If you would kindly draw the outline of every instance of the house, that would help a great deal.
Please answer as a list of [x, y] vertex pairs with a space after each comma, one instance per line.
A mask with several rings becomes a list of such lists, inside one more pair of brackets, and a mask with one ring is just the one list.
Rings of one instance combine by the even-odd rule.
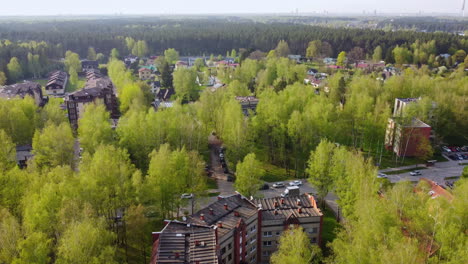
[[336, 64], [337, 60], [336, 58], [332, 58], [328, 57], [323, 59], [323, 63], [327, 64], [328, 65], [332, 65]]
[[159, 87], [156, 91], [155, 101], [152, 104], [157, 112], [158, 109], [174, 107], [172, 106], [175, 104], [171, 101], [171, 97], [175, 94], [175, 92], [174, 88], [163, 88]]
[[27, 167], [27, 162], [34, 156], [32, 153], [32, 146], [30, 145], [20, 145], [16, 146], [16, 159], [17, 163], [20, 168], [24, 168]]
[[307, 75], [314, 75], [318, 73], [318, 70], [313, 68], [310, 68], [309, 70], [308, 68]]
[[165, 221], [165, 227], [159, 232], [152, 232], [153, 242], [153, 247], [150, 264], [167, 263], [179, 263], [183, 264], [188, 263], [218, 264], [217, 245], [217, 228], [204, 225], [199, 225], [175, 221]]
[[95, 69], [95, 70], [99, 69], [99, 63], [97, 61], [93, 60], [82, 60], [81, 62], [82, 68], [82, 72], [86, 72], [90, 70]]
[[142, 80], [146, 80], [150, 79], [152, 74], [152, 70], [147, 67], [141, 67], [138, 71], [139, 74], [139, 78]]
[[399, 156], [416, 156], [420, 142], [425, 138], [429, 140], [431, 133], [431, 126], [416, 118], [412, 118], [409, 122], [403, 120], [403, 115], [406, 107], [411, 104], [418, 101], [420, 98], [396, 98], [393, 113], [393, 118], [389, 118], [386, 131], [385, 140], [385, 146], [388, 150], [392, 150]]
[[151, 93], [155, 95], [157, 95], [159, 92], [161, 88], [161, 82], [159, 81], [150, 81], [149, 84], [151, 88]]
[[36, 104], [41, 107], [43, 106], [48, 102], [48, 98], [43, 96], [41, 86], [39, 83], [28, 81], [23, 82], [5, 86], [0, 86], [0, 97], [5, 99], [20, 98], [24, 98], [27, 96], [31, 96], [34, 100]]
[[78, 128], [78, 121], [83, 115], [85, 105], [99, 100], [103, 102], [109, 112], [112, 119], [119, 118], [118, 104], [113, 85], [111, 81], [108, 77], [103, 77], [100, 73], [90, 72], [87, 76], [87, 81], [85, 87], [82, 89], [69, 94], [65, 100], [67, 107], [69, 120], [73, 128]]
[[[428, 195], [430, 195], [432, 199], [435, 199], [439, 197], [443, 197], [449, 201], [452, 201], [454, 197], [450, 192], [440, 186], [440, 185], [433, 181], [425, 178], [420, 178], [419, 181], [421, 182], [425, 182], [429, 186], [430, 190], [428, 193]], [[420, 190], [417, 186], [415, 189], [415, 192], [419, 192]]]
[[259, 232], [259, 218], [260, 212], [252, 202], [239, 194], [228, 196], [219, 196], [217, 201], [195, 213], [195, 214], [189, 217], [187, 221], [192, 224], [202, 225], [214, 227], [217, 227], [219, 254], [219, 263], [224, 264], [243, 263], [250, 264], [257, 263], [259, 242], [258, 236]]
[[127, 68], [131, 66], [130, 65], [138, 61], [139, 61], [139, 57], [133, 55], [129, 55], [124, 57], [124, 62]]
[[186, 68], [190, 67], [189, 66], [187, 62], [183, 61], [178, 61], [177, 63], [176, 61], [175, 68], [175, 69]]
[[298, 63], [302, 62], [301, 61], [302, 56], [300, 55], [295, 55], [292, 54], [288, 55], [288, 58], [291, 60], [293, 60], [297, 62]]
[[255, 113], [256, 109], [257, 106], [259, 101], [256, 97], [252, 96], [248, 96], [244, 97], [240, 96], [237, 96], [235, 99], [241, 104], [242, 110], [245, 116], [248, 116], [249, 114], [249, 110]]
[[66, 72], [60, 71], [55, 71], [51, 73], [50, 72], [48, 81], [45, 87], [46, 93], [49, 95], [63, 95], [65, 92], [66, 87], [68, 79], [68, 75]]
[[[185, 222], [172, 221], [167, 223], [176, 225], [170, 228], [166, 227], [160, 232], [153, 233], [152, 264], [163, 263], [197, 263], [191, 254], [195, 254], [195, 250], [189, 251], [183, 250], [190, 244], [192, 249], [198, 249], [191, 244], [192, 236], [200, 232], [204, 235], [200, 236], [198, 246], [205, 246], [204, 250], [207, 262], [200, 261], [199, 263], [212, 263], [212, 243], [206, 241], [212, 241], [211, 234], [213, 229], [216, 237], [216, 254], [219, 264], [240, 264], [269, 263], [269, 258], [277, 249], [277, 245], [281, 234], [291, 226], [302, 226], [310, 239], [312, 243], [320, 245], [323, 220], [323, 214], [318, 208], [314, 197], [308, 194], [293, 196], [285, 198], [248, 199], [238, 193], [230, 196], [219, 196], [216, 201], [187, 218]], [[163, 241], [165, 241], [164, 253], [170, 257], [161, 260], [161, 250]], [[176, 243], [176, 236], [185, 237], [185, 248], [182, 244], [182, 239]], [[175, 260], [185, 258], [185, 262]], [[161, 240], [164, 233], [166, 240]], [[161, 262], [153, 261], [160, 258]]]
[[261, 231], [259, 235], [261, 250], [261, 263], [269, 263], [270, 256], [278, 249], [279, 239], [282, 234], [286, 230], [292, 225], [297, 225], [302, 227], [313, 244], [320, 245], [323, 220], [323, 215], [321, 211], [318, 207], [314, 197], [309, 194], [303, 194], [301, 195], [283, 198], [279, 197], [262, 199], [257, 199], [253, 201], [261, 211], [261, 216], [260, 227]]

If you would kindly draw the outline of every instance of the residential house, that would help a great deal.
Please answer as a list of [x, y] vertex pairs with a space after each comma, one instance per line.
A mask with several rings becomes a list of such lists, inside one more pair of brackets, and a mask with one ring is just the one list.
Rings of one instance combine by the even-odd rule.
[[97, 61], [93, 60], [89, 60], [85, 59], [87, 60], [82, 60], [81, 63], [82, 68], [82, 72], [86, 72], [90, 70], [98, 70], [99, 68], [99, 63]]
[[24, 168], [27, 167], [27, 162], [32, 159], [33, 155], [34, 156], [32, 153], [32, 146], [30, 145], [20, 145], [16, 146], [16, 159], [17, 163], [20, 168]]
[[178, 69], [184, 68], [188, 68], [189, 66], [187, 62], [183, 61], [178, 61], [177, 63], [176, 61], [175, 67], [176, 71]]
[[24, 98], [28, 96], [32, 97], [37, 105], [42, 107], [48, 102], [48, 98], [43, 96], [41, 85], [37, 83], [29, 81], [26, 81], [22, 83], [11, 84], [13, 85], [0, 86], [0, 97], [8, 99], [17, 98]]
[[245, 116], [247, 116], [249, 115], [249, 111], [251, 111], [255, 113], [256, 109], [257, 106], [259, 101], [256, 97], [252, 96], [247, 96], [243, 97], [241, 96], [237, 96], [235, 99], [241, 104], [242, 110]]
[[261, 241], [259, 251], [261, 255], [259, 263], [269, 263], [270, 257], [278, 248], [279, 239], [283, 232], [292, 226], [301, 226], [304, 230], [313, 244], [320, 245], [323, 220], [323, 214], [318, 207], [314, 197], [309, 194], [302, 194], [302, 195], [283, 198], [279, 197], [263, 199], [257, 199], [253, 201], [261, 211], [261, 221], [259, 221], [261, 230], [259, 237]]
[[323, 63], [327, 64], [328, 65], [332, 65], [336, 64], [337, 60], [336, 58], [332, 58], [328, 57], [323, 59]]
[[141, 67], [138, 71], [139, 74], [139, 78], [142, 80], [146, 80], [150, 79], [152, 74], [152, 70], [147, 67]]
[[129, 68], [131, 65], [132, 64], [138, 61], [139, 61], [139, 57], [133, 55], [129, 55], [124, 57], [124, 62], [127, 68]]
[[177, 221], [165, 221], [165, 227], [159, 232], [153, 232], [153, 247], [150, 264], [169, 263], [180, 263], [184, 264], [188, 263], [193, 264], [218, 264], [217, 244], [217, 228], [204, 225], [191, 224]]
[[68, 75], [66, 72], [60, 71], [55, 71], [51, 73], [50, 73], [48, 81], [45, 87], [46, 93], [49, 95], [63, 95], [65, 92], [66, 87], [68, 79]]
[[82, 116], [84, 111], [84, 107], [86, 104], [94, 102], [98, 100], [102, 101], [106, 107], [106, 109], [110, 112], [111, 118], [118, 118], [119, 114], [118, 108], [118, 104], [114, 87], [110, 79], [102, 76], [99, 73], [91, 72], [87, 75], [87, 81], [85, 87], [82, 89], [69, 94], [66, 98], [66, 103], [68, 112], [69, 120], [73, 128], [78, 128], [78, 121]]

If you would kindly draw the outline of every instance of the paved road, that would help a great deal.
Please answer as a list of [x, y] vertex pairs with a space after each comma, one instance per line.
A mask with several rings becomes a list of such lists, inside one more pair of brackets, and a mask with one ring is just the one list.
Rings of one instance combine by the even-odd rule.
[[[460, 177], [465, 166], [459, 165], [458, 161], [448, 161], [446, 162], [439, 162], [435, 164], [435, 166], [420, 170], [422, 175], [416, 176], [410, 176], [409, 172], [402, 173], [400, 174], [388, 175], [389, 180], [393, 183], [405, 180], [413, 182], [417, 182], [422, 177], [429, 179], [436, 182], [440, 184], [444, 184], [446, 177]], [[408, 166], [390, 169], [380, 170], [380, 172], [384, 173], [392, 171], [411, 169], [417, 167], [414, 165], [412, 166]], [[425, 165], [420, 164], [419, 167], [425, 167]]]

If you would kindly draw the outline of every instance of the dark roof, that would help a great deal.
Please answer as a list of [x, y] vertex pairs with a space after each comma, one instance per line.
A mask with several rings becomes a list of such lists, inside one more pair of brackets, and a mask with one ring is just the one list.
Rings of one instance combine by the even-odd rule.
[[245, 102], [252, 103], [258, 103], [259, 101], [259, 99], [253, 96], [237, 96], [235, 99], [238, 101], [242, 103], [247, 103]]
[[[188, 221], [191, 223], [202, 225], [215, 225], [220, 222], [222, 222], [222, 227], [218, 227], [218, 233], [220, 238], [236, 227], [241, 219], [244, 221], [258, 213], [257, 207], [244, 197], [239, 194], [235, 194], [235, 195], [224, 197], [219, 196], [217, 201], [205, 208], [197, 212], [190, 217]], [[225, 209], [225, 205], [227, 205], [227, 209]], [[204, 221], [202, 218], [203, 214]]]
[[82, 60], [81, 62], [82, 68], [97, 68], [99, 67], [99, 63], [97, 61], [93, 60]]
[[162, 263], [195, 263], [198, 261], [204, 264], [213, 264], [218, 263], [216, 251], [216, 230], [210, 227], [184, 223], [177, 221], [170, 221], [160, 233], [158, 241], [154, 244], [155, 250], [154, 249], [155, 254], [152, 258], [151, 264]]
[[63, 86], [68, 76], [67, 73], [66, 73], [62, 71], [54, 71], [56, 72], [52, 72], [49, 76], [48, 83], [45, 85], [48, 86], [54, 84], [60, 85]]
[[[308, 194], [304, 194], [300, 195], [283, 198], [279, 197], [272, 198], [256, 199], [252, 202], [259, 207], [262, 211], [262, 220], [277, 220], [286, 219], [293, 215], [297, 218], [306, 217], [316, 216], [318, 217], [322, 215], [322, 212], [318, 208], [316, 204], [315, 199], [312, 195]], [[302, 210], [299, 213], [299, 208]]]
[[404, 102], [414, 102], [419, 100], [419, 98], [395, 98], [398, 100]]
[[170, 99], [173, 94], [175, 94], [175, 90], [172, 88], [166, 88], [164, 89], [160, 89], [157, 95], [155, 96], [159, 99], [163, 101], [168, 100]]
[[32, 96], [34, 97], [37, 93], [37, 95], [42, 96], [42, 92], [40, 84], [34, 82], [26, 81], [26, 82], [9, 85], [0, 87], [0, 97], [8, 98], [19, 97], [23, 98], [28, 95]]

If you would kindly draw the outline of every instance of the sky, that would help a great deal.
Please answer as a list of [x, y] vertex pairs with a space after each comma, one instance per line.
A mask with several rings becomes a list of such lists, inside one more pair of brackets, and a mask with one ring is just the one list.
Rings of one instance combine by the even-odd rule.
[[330, 13], [371, 13], [375, 10], [379, 13], [416, 13], [421, 12], [425, 14], [438, 13], [456, 13], [460, 11], [463, 0], [346, 0], [221, 0], [150, 0], [142, 1], [120, 0], [0, 0], [0, 16], [27, 15], [59, 15], [108, 14], [226, 14], [249, 13], [292, 13], [297, 9], [300, 13], [323, 13], [325, 9]]

